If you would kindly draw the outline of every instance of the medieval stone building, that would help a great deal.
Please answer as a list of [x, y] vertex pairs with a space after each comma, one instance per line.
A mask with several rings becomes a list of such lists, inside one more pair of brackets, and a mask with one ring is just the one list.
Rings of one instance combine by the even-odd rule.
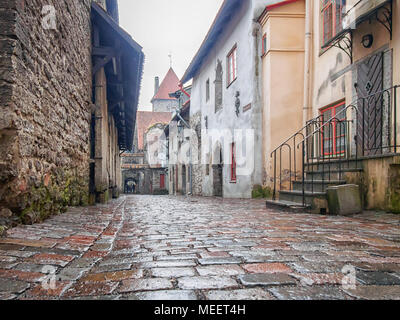
[[135, 116], [138, 100], [144, 56], [141, 48], [118, 24], [118, 6], [116, 0], [99, 1], [81, 0], [36, 1], [34, 6], [25, 1], [2, 0], [0, 7], [0, 225], [23, 222], [32, 223], [62, 211], [69, 205], [84, 205], [96, 201], [104, 201], [117, 196], [121, 178], [119, 153], [132, 148]]
[[164, 194], [168, 192], [169, 185], [167, 182], [168, 167], [167, 162], [168, 151], [164, 134], [164, 130], [171, 120], [173, 112], [179, 107], [179, 101], [173, 94], [179, 90], [179, 79], [172, 68], [170, 68], [160, 86], [158, 77], [155, 78], [155, 89], [154, 96], [151, 101], [152, 105], [152, 112], [140, 111], [137, 112], [136, 128], [134, 140], [134, 147], [132, 152], [125, 152], [123, 155], [122, 171], [123, 179], [123, 187], [126, 193], [149, 194]]

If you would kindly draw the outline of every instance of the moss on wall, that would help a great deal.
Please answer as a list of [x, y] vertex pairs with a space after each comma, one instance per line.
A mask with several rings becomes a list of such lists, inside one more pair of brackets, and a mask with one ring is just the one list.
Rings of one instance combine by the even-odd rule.
[[389, 170], [389, 188], [388, 192], [389, 202], [389, 210], [394, 213], [400, 213], [400, 165], [398, 164], [391, 164]]
[[23, 208], [18, 215], [20, 222], [26, 224], [30, 224], [42, 221], [55, 214], [58, 214], [66, 211], [69, 206], [84, 206], [88, 205], [89, 196], [88, 185], [84, 178], [77, 177], [75, 172], [65, 171], [58, 169], [56, 169], [53, 175], [44, 177], [38, 187], [32, 186], [23, 196], [21, 203], [23, 204]]
[[272, 197], [273, 192], [272, 192], [271, 188], [267, 187], [264, 187], [260, 185], [255, 185], [253, 188], [252, 193], [252, 197], [253, 199], [257, 199], [264, 198], [271, 199]]

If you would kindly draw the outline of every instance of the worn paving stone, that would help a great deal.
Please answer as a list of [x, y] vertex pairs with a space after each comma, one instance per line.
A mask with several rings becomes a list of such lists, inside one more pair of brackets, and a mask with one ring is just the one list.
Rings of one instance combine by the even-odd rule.
[[217, 251], [215, 252], [204, 252], [200, 253], [200, 257], [203, 259], [212, 258], [227, 258], [232, 256], [227, 252], [221, 251]]
[[66, 281], [56, 281], [55, 284], [54, 288], [48, 287], [50, 288], [45, 288], [40, 284], [33, 286], [29, 291], [25, 292], [22, 298], [36, 299], [45, 298], [57, 297], [61, 296], [64, 291], [72, 284], [72, 282]]
[[174, 301], [193, 301], [198, 299], [194, 291], [186, 290], [160, 290], [162, 291], [144, 292], [139, 292], [130, 297], [129, 296], [121, 299], [142, 300], [162, 301], [161, 300], [169, 301], [173, 300]]
[[66, 292], [62, 295], [67, 298], [82, 296], [99, 296], [110, 295], [118, 286], [119, 282], [104, 282], [100, 283], [96, 282], [87, 282], [77, 281], [72, 287], [65, 291]]
[[356, 273], [356, 278], [358, 282], [364, 285], [400, 285], [400, 279], [395, 275], [389, 274], [391, 273], [376, 271], [359, 271], [357, 272]]
[[200, 276], [233, 276], [243, 274], [246, 272], [239, 266], [237, 265], [213, 265], [211, 266], [200, 266], [196, 268], [196, 269]]
[[197, 255], [193, 254], [188, 254], [186, 255], [173, 255], [161, 256], [157, 257], [157, 261], [163, 261], [180, 260], [190, 260], [197, 259]]
[[342, 262], [316, 262], [314, 263], [301, 261], [303, 262], [300, 262], [290, 263], [290, 266], [296, 271], [302, 273], [330, 273], [341, 272], [346, 264]]
[[91, 270], [91, 273], [96, 273], [113, 272], [117, 271], [130, 270], [132, 266], [132, 263], [126, 263], [124, 264], [120, 264], [106, 265], [102, 265], [95, 267]]
[[214, 276], [208, 276], [204, 277], [198, 276], [200, 277], [186, 277], [178, 279], [178, 284], [179, 288], [184, 289], [213, 289], [234, 288], [238, 287], [238, 283], [233, 279], [228, 277]]
[[0, 262], [5, 262], [9, 263], [16, 262], [17, 260], [17, 258], [10, 256], [1, 256], [0, 254]]
[[297, 286], [295, 287], [276, 287], [268, 289], [277, 299], [282, 300], [352, 300], [352, 298], [347, 295], [338, 288], [337, 287], [319, 286]]
[[173, 285], [171, 281], [167, 279], [163, 278], [153, 278], [149, 279], [145, 279], [127, 280], [122, 281], [122, 285], [118, 288], [118, 292], [123, 293], [142, 291], [150, 291], [159, 290], [172, 289]]
[[56, 274], [56, 277], [58, 281], [75, 281], [79, 279], [86, 273], [91, 269], [89, 268], [76, 268], [69, 267], [62, 269], [60, 273]]
[[68, 267], [77, 268], [90, 268], [100, 259], [96, 258], [78, 258], [80, 259], [76, 259], [69, 264]]
[[182, 277], [195, 276], [196, 274], [194, 269], [193, 268], [183, 267], [176, 267], [174, 268], [155, 268], [151, 269], [151, 273], [154, 277], [169, 278], [178, 278]]
[[0, 301], [13, 300], [17, 298], [17, 295], [11, 293], [5, 292], [0, 292]]
[[35, 252], [20, 251], [14, 250], [9, 250], [5, 251], [0, 251], [0, 257], [0, 261], [2, 261], [2, 257], [1, 256], [6, 256], [22, 258], [28, 258], [33, 256], [34, 254], [35, 256]]
[[264, 273], [259, 274], [249, 274], [241, 275], [239, 278], [243, 285], [248, 286], [269, 286], [290, 285], [295, 285], [297, 284], [296, 280], [292, 277], [286, 274], [278, 273], [270, 274]]
[[196, 266], [196, 263], [192, 260], [180, 260], [176, 261], [161, 261], [147, 262], [141, 263], [141, 267], [144, 268], [150, 269], [151, 268], [161, 268], [166, 267], [164, 268], [175, 267], [191, 267]]
[[143, 270], [141, 269], [138, 269], [134, 270], [128, 270], [111, 272], [101, 273], [91, 273], [87, 275], [80, 279], [81, 281], [88, 282], [97, 282], [112, 281], [116, 282], [124, 280], [133, 279], [138, 279], [143, 277]]
[[253, 273], [292, 273], [293, 271], [292, 269], [285, 264], [279, 263], [257, 263], [255, 264], [249, 264], [243, 265], [243, 268], [247, 271]]
[[342, 284], [344, 280], [345, 274], [341, 273], [309, 273], [305, 274], [292, 274], [292, 276], [299, 280], [302, 286], [303, 285], [309, 285], [307, 286], [316, 285], [338, 285]]
[[0, 292], [6, 293], [17, 294], [18, 294], [23, 292], [30, 287], [30, 284], [26, 282], [22, 281], [6, 279], [1, 279], [0, 277]]
[[213, 258], [199, 259], [199, 263], [202, 265], [215, 265], [234, 264], [238, 264], [242, 263], [242, 259], [235, 257], [227, 257], [225, 258]]
[[0, 278], [4, 278], [13, 279], [30, 282], [39, 282], [43, 281], [46, 277], [47, 276], [42, 273], [34, 272], [28, 272], [16, 270], [8, 269], [10, 270], [2, 270], [1, 268], [0, 273]]
[[354, 289], [343, 289], [345, 293], [357, 299], [368, 300], [400, 300], [400, 286], [374, 286], [376, 285], [366, 286], [359, 285]]
[[276, 300], [271, 294], [259, 288], [254, 288], [250, 289], [226, 290], [214, 290], [206, 292], [205, 296], [210, 300], [222, 301], [221, 300], [227, 301], [242, 300], [246, 301], [255, 300]]

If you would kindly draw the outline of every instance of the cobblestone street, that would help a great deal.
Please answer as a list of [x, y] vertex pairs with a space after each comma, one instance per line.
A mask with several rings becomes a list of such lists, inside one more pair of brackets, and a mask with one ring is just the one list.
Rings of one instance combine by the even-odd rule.
[[[8, 231], [7, 237], [0, 239], [0, 299], [103, 299], [176, 300], [295, 299], [400, 299], [400, 215], [366, 213], [352, 217], [336, 217], [302, 214], [284, 213], [265, 208], [265, 202], [261, 200], [226, 200], [211, 198], [192, 198], [160, 196], [130, 196], [120, 198], [107, 205], [83, 208], [72, 208], [67, 213], [51, 218], [44, 223], [31, 226], [20, 226]], [[355, 269], [356, 288], [342, 287], [344, 277], [351, 278]], [[56, 271], [56, 282], [46, 281], [51, 270]], [[47, 290], [43, 284], [54, 285]]]

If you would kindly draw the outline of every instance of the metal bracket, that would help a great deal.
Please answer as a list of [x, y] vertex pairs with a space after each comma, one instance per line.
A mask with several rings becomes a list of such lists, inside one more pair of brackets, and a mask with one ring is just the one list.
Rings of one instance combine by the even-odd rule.
[[335, 47], [340, 49], [345, 52], [350, 59], [351, 61], [351, 65], [353, 62], [353, 39], [351, 31], [350, 31], [346, 33], [345, 33], [331, 44], [331, 47]]
[[[390, 9], [385, 6], [383, 6], [380, 8], [375, 12], [375, 16], [376, 20], [384, 26], [388, 31], [390, 35], [390, 40], [392, 40], [392, 30], [393, 24], [392, 13], [393, 5], [391, 1], [390, 5]], [[380, 14], [381, 12], [381, 16]]]

